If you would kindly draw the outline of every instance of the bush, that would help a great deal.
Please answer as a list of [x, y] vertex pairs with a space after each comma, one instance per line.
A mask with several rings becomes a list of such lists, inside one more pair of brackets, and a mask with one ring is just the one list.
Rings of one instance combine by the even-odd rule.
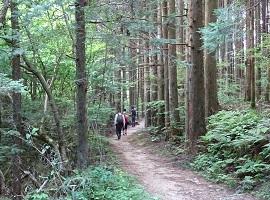
[[149, 200], [155, 200], [138, 185], [134, 179], [116, 168], [96, 167], [94, 168], [90, 168], [72, 177], [67, 178], [59, 189], [59, 194], [65, 194], [58, 198], [54, 198], [45, 193], [35, 194], [28, 195], [26, 199], [29, 200], [38, 200], [61, 199], [70, 200], [74, 199], [79, 200], [117, 200], [142, 200], [140, 199]]
[[208, 133], [201, 138], [202, 145], [200, 154], [195, 159], [192, 165], [195, 169], [206, 172], [206, 176], [219, 182], [224, 182], [232, 186], [239, 183], [242, 190], [248, 190], [252, 189], [263, 181], [263, 177], [270, 174], [270, 169], [269, 158], [270, 146], [268, 136], [270, 132], [270, 120], [253, 111], [222, 111], [209, 118]]

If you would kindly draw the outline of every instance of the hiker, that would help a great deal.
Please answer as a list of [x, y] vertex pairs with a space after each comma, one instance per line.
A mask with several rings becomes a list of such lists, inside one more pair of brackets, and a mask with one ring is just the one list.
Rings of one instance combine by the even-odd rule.
[[131, 111], [132, 123], [132, 127], [135, 127], [136, 114], [136, 110], [134, 106], [132, 106]]
[[125, 122], [124, 115], [119, 111], [115, 116], [114, 122], [116, 130], [116, 134], [119, 141], [121, 138], [121, 132], [124, 126], [125, 126]]
[[126, 109], [124, 109], [123, 116], [124, 114], [125, 124], [123, 127], [123, 135], [127, 135], [127, 128], [129, 124], [128, 114], [126, 113]]

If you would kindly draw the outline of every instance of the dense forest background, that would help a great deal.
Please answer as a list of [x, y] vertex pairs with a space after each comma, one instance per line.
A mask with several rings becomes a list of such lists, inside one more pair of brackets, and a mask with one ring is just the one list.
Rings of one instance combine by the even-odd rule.
[[[145, 126], [153, 141], [165, 141], [180, 149], [179, 152], [194, 158], [193, 167], [197, 170], [203, 170], [212, 178], [233, 186], [240, 184], [244, 190], [251, 190], [259, 186], [269, 188], [270, 163], [269, 158], [270, 145], [269, 140], [270, 127], [269, 122], [270, 95], [269, 18], [269, 0], [135, 0], [73, 0], [2, 0], [0, 8], [0, 194], [6, 197], [36, 199], [58, 198], [83, 199], [83, 192], [79, 193], [88, 183], [78, 173], [90, 166], [108, 165], [109, 156], [108, 143], [105, 136], [114, 131], [112, 128], [115, 111], [136, 106], [140, 118], [145, 120]], [[91, 180], [104, 175], [107, 171], [102, 167], [89, 172]], [[262, 197], [269, 198], [269, 194], [263, 194]], [[92, 193], [100, 189], [94, 187]]]

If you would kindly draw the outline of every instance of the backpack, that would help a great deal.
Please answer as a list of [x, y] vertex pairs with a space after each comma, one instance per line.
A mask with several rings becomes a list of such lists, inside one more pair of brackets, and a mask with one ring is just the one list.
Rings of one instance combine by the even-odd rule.
[[124, 115], [126, 125], [127, 124], [128, 125], [129, 124], [129, 120], [127, 115]]
[[123, 124], [123, 116], [119, 114], [117, 114], [116, 124]]
[[136, 111], [137, 110], [133, 109], [132, 108], [131, 113], [133, 117], [136, 117]]

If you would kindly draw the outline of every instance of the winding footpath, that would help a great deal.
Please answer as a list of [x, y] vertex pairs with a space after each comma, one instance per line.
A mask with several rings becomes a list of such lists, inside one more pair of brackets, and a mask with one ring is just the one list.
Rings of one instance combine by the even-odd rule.
[[215, 184], [207, 181], [202, 177], [190, 170], [180, 168], [172, 166], [172, 163], [167, 159], [160, 156], [149, 153], [145, 147], [139, 147], [134, 145], [130, 141], [136, 134], [143, 130], [144, 124], [142, 124], [133, 128], [129, 128], [128, 132], [128, 136], [122, 136], [121, 140], [116, 140], [116, 136], [112, 137], [110, 141], [114, 150], [119, 156], [122, 168], [130, 174], [134, 175], [138, 180], [153, 197], [158, 197], [162, 200], [256, 200], [256, 198], [246, 194], [236, 194], [222, 185]]

